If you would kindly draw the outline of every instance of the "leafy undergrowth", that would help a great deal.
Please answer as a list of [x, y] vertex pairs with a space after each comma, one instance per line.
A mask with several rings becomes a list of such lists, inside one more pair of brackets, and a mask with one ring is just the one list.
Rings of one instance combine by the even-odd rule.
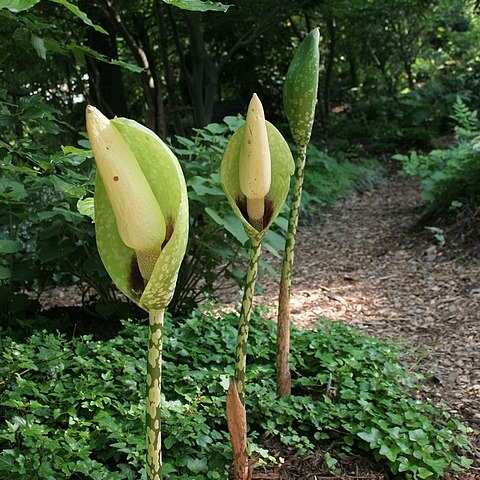
[[[248, 372], [247, 401], [251, 447], [260, 460], [267, 463], [274, 461], [261, 446], [261, 437], [266, 430], [288, 447], [293, 447], [301, 454], [306, 454], [319, 444], [330, 438], [346, 452], [362, 449], [395, 473], [403, 471], [402, 478], [440, 478], [445, 470], [467, 468], [470, 462], [459, 454], [468, 450], [467, 429], [443, 413], [414, 399], [411, 378], [398, 363], [398, 350], [343, 324], [321, 320], [316, 331], [294, 330], [292, 337], [294, 396], [279, 400], [275, 394], [274, 356], [275, 328], [258, 310], [253, 314]], [[0, 478], [17, 479], [145, 479], [143, 464], [143, 437], [146, 327], [126, 321], [122, 332], [109, 341], [95, 341], [86, 336], [68, 341], [62, 336], [44, 332], [34, 334], [24, 344], [5, 338], [1, 340], [0, 395], [0, 414], [5, 421], [0, 428]], [[183, 323], [167, 324], [164, 371], [163, 440], [165, 477], [171, 479], [225, 479], [231, 459], [224, 410], [226, 389], [233, 370], [231, 353], [234, 347], [236, 315], [199, 309]]]

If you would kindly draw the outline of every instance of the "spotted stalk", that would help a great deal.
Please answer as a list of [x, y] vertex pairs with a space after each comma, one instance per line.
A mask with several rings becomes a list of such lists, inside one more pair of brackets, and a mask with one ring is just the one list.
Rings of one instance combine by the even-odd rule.
[[165, 309], [163, 309], [149, 311], [149, 331], [146, 381], [147, 385], [146, 414], [146, 434], [147, 456], [147, 476], [149, 480], [162, 480], [161, 426], [161, 388], [162, 366], [163, 329]]
[[277, 355], [276, 359], [277, 375], [277, 395], [282, 396], [289, 395], [291, 391], [291, 378], [289, 362], [290, 338], [290, 293], [295, 242], [302, 192], [307, 146], [310, 140], [314, 122], [318, 88], [319, 64], [319, 31], [316, 27], [305, 38], [297, 50], [286, 74], [284, 88], [284, 107], [292, 135], [297, 147], [297, 154], [293, 197], [290, 212], [287, 236], [282, 266], [278, 311], [277, 332]]
[[259, 260], [261, 253], [261, 241], [252, 240], [251, 244], [249, 265], [247, 270], [245, 286], [240, 315], [235, 353], [235, 379], [239, 396], [243, 404], [245, 403], [245, 383], [246, 365], [249, 324], [253, 302], [254, 292], [258, 269]]
[[246, 282], [240, 314], [235, 354], [235, 371], [229, 387], [226, 402], [227, 423], [230, 435], [236, 480], [250, 480], [253, 466], [247, 456], [247, 418], [245, 406], [245, 378], [249, 325], [262, 242], [269, 228], [278, 216], [289, 190], [290, 178], [294, 170], [294, 162], [288, 145], [278, 130], [265, 119], [263, 107], [258, 96], [254, 94], [249, 105], [245, 124], [230, 138], [222, 159], [220, 174], [222, 186], [235, 215], [239, 218], [250, 241], [250, 259], [246, 275]]
[[145, 127], [130, 119], [116, 118], [110, 120], [94, 107], [88, 106], [86, 114], [87, 129], [97, 167], [94, 203], [95, 207], [95, 225], [97, 245], [101, 259], [113, 281], [126, 296], [149, 313], [149, 338], [147, 362], [146, 443], [147, 480], [162, 480], [161, 432], [160, 411], [163, 321], [165, 309], [172, 299], [179, 270], [186, 249], [188, 233], [188, 201], [185, 180], [177, 159], [161, 139]]
[[290, 339], [290, 298], [295, 244], [302, 193], [304, 177], [304, 172], [306, 160], [306, 146], [298, 148], [294, 178], [293, 195], [290, 211], [288, 229], [283, 259], [280, 286], [278, 312], [277, 335], [277, 355], [276, 359], [277, 375], [277, 392], [279, 396], [289, 395], [291, 392], [291, 375], [289, 365]]

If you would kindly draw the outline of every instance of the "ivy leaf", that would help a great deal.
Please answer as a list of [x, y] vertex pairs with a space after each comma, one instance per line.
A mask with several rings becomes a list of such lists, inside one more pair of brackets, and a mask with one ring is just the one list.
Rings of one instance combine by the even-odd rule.
[[208, 11], [217, 11], [226, 12], [231, 5], [225, 5], [221, 3], [209, 1], [193, 0], [161, 0], [165, 3], [176, 7], [185, 10], [205, 12]]
[[368, 443], [372, 447], [378, 446], [378, 442], [381, 438], [381, 432], [377, 429], [376, 428], [372, 428], [369, 432], [359, 432], [357, 435], [362, 439]]
[[196, 458], [190, 458], [187, 463], [187, 468], [194, 473], [198, 474], [199, 473], [207, 470], [207, 460], [204, 458], [200, 459]]
[[408, 434], [410, 440], [417, 443], [422, 446], [428, 445], [429, 444], [429, 440], [427, 434], [421, 429], [417, 429], [410, 431]]
[[416, 471], [418, 479], [426, 479], [434, 475], [431, 471], [423, 467], [419, 467], [417, 473]]
[[5, 0], [0, 2], [0, 9], [6, 8], [12, 12], [16, 13], [27, 10], [31, 8], [41, 0]]
[[398, 448], [394, 447], [389, 447], [388, 445], [384, 444], [383, 444], [380, 449], [379, 454], [384, 456], [390, 461], [394, 463], [396, 459], [400, 450]]
[[87, 25], [93, 28], [97, 31], [104, 34], [108, 34], [109, 33], [100, 26], [93, 23], [89, 18], [86, 13], [81, 10], [75, 5], [71, 3], [66, 0], [50, 0], [51, 2], [63, 5], [66, 8], [72, 13], [83, 21]]

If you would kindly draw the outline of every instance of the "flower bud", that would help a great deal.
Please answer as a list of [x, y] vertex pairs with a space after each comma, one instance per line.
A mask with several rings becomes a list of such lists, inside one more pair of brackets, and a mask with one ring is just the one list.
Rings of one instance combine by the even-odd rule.
[[96, 242], [100, 257], [108, 273], [120, 291], [146, 311], [165, 309], [172, 299], [179, 271], [186, 249], [188, 237], [188, 200], [185, 180], [178, 160], [166, 144], [152, 131], [133, 120], [125, 118], [116, 118], [109, 120], [93, 107], [87, 107], [87, 128], [97, 167], [94, 201]]
[[296, 51], [285, 78], [284, 89], [284, 108], [295, 143], [300, 146], [306, 146], [309, 142], [313, 126], [317, 100], [319, 69], [319, 29], [315, 28], [307, 35]]
[[[235, 132], [229, 140], [222, 159], [220, 173], [222, 187], [235, 214], [240, 220], [248, 237], [252, 240], [261, 241], [267, 233], [268, 229], [278, 216], [287, 196], [290, 185], [290, 178], [294, 171], [294, 162], [289, 146], [279, 131], [270, 123], [264, 119], [263, 110], [257, 96], [253, 95], [249, 110], [250, 119]], [[254, 140], [259, 143], [254, 147]]]

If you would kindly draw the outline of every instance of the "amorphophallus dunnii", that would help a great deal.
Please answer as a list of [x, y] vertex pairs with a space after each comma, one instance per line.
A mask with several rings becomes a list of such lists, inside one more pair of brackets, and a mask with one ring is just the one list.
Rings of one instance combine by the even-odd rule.
[[297, 146], [297, 151], [292, 200], [290, 210], [287, 235], [282, 265], [278, 307], [276, 364], [277, 374], [277, 392], [280, 397], [291, 393], [291, 379], [289, 363], [290, 339], [290, 319], [289, 315], [291, 282], [296, 235], [302, 194], [307, 148], [312, 132], [315, 116], [319, 76], [319, 42], [320, 36], [319, 29], [315, 27], [305, 38], [296, 51], [286, 74], [284, 86], [284, 107], [292, 135]]
[[185, 253], [188, 234], [188, 200], [184, 177], [177, 159], [161, 139], [148, 129], [136, 122], [125, 118], [108, 119], [96, 108], [89, 106], [86, 113], [87, 131], [97, 166], [95, 193], [95, 225], [97, 245], [101, 259], [113, 281], [122, 292], [141, 307], [149, 312], [149, 337], [147, 361], [147, 404], [146, 409], [147, 475], [149, 480], [161, 480], [162, 474], [160, 407], [164, 310], [172, 299], [179, 269]]
[[221, 180], [222, 186], [234, 212], [241, 221], [251, 243], [250, 258], [245, 280], [245, 286], [239, 320], [237, 340], [235, 351], [235, 371], [227, 397], [227, 418], [231, 439], [237, 480], [244, 480], [250, 477], [246, 447], [245, 376], [249, 325], [262, 242], [270, 226], [279, 214], [288, 193], [291, 176], [294, 170], [294, 162], [288, 145], [278, 130], [271, 124], [265, 120], [263, 108], [258, 96], [254, 94], [249, 106], [245, 124], [230, 138], [221, 163]]

